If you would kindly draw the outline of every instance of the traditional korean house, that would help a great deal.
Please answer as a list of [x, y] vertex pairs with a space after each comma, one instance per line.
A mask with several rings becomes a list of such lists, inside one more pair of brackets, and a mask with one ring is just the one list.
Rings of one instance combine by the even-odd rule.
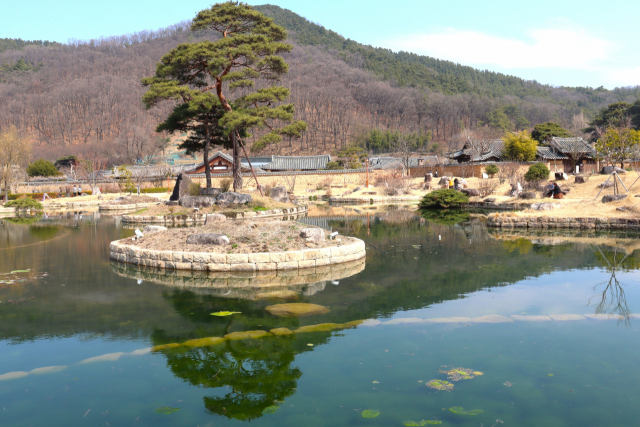
[[449, 158], [458, 162], [459, 163], [467, 163], [471, 162], [475, 163], [492, 162], [502, 161], [502, 154], [504, 150], [504, 141], [500, 139], [495, 140], [487, 141], [476, 141], [470, 140], [465, 143], [462, 149], [455, 152], [449, 155]]
[[[212, 174], [225, 173], [231, 173], [233, 169], [233, 158], [229, 155], [218, 151], [209, 158], [210, 169]], [[186, 173], [192, 175], [201, 174], [205, 173], [204, 161], [198, 164], [197, 164], [190, 170]], [[247, 164], [241, 163], [241, 168], [243, 172], [251, 170]]]
[[[402, 159], [398, 157], [374, 157], [369, 157], [369, 168], [373, 170], [386, 169], [397, 169], [402, 167]], [[423, 156], [419, 157], [409, 157], [409, 168], [433, 166], [437, 165], [439, 162], [438, 156]]]
[[575, 167], [579, 167], [579, 172], [597, 172], [599, 168], [598, 163], [595, 158], [596, 151], [592, 145], [585, 141], [580, 137], [566, 138], [552, 137], [549, 143], [549, 149], [557, 155], [557, 160], [561, 160], [564, 173], [571, 173], [576, 172]]

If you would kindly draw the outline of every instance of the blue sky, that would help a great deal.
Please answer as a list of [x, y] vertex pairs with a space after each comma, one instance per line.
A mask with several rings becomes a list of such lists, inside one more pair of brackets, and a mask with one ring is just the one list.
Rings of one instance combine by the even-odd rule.
[[[555, 85], [605, 87], [640, 85], [640, 46], [635, 40], [638, 34], [637, 24], [640, 2], [617, 0], [602, 1], [542, 0], [525, 2], [485, 0], [430, 1], [330, 0], [317, 1], [285, 0], [270, 0], [269, 2], [289, 9], [344, 36], [363, 43], [423, 54]], [[106, 1], [84, 0], [69, 0], [57, 1], [28, 0], [24, 2], [4, 2], [0, 16], [0, 37], [31, 39], [44, 39], [66, 42], [71, 38], [86, 39], [161, 28], [193, 17], [196, 12], [211, 5], [212, 1], [192, 0], [171, 1], [163, 0], [112, 0]], [[251, 4], [264, 4], [264, 1], [247, 0]]]

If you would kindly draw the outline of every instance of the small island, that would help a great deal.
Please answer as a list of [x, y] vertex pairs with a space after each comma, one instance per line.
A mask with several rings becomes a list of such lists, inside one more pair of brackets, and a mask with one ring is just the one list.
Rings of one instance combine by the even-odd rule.
[[312, 227], [292, 221], [269, 221], [229, 220], [222, 214], [212, 214], [207, 216], [206, 225], [199, 227], [167, 229], [159, 226], [146, 226], [142, 237], [136, 236], [112, 242], [110, 246], [110, 256], [112, 260], [142, 266], [168, 269], [221, 272], [236, 271], [276, 271], [318, 267], [354, 261], [364, 258], [366, 254], [364, 242], [356, 238], [340, 236], [330, 240], [322, 228]]

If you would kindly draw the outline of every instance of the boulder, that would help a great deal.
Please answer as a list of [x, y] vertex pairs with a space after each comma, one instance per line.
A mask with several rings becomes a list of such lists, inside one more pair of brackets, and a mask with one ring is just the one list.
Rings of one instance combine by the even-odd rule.
[[537, 194], [534, 192], [530, 191], [528, 192], [524, 192], [520, 193], [518, 197], [522, 199], [535, 199], [537, 198]]
[[599, 188], [609, 188], [614, 186], [614, 181], [612, 180], [608, 180], [610, 181], [606, 181], [601, 184], [598, 185]]
[[463, 185], [463, 186], [467, 186], [468, 184], [468, 182], [463, 178], [459, 178], [459, 183]]
[[165, 231], [167, 230], [167, 228], [163, 226], [151, 225], [145, 225], [143, 228], [143, 232], [144, 234], [148, 234], [156, 232]]
[[229, 238], [223, 234], [211, 233], [200, 233], [196, 234], [188, 235], [186, 242], [187, 244], [202, 245], [210, 245], [223, 246], [229, 244]]
[[300, 236], [308, 241], [313, 242], [321, 242], [326, 240], [326, 238], [324, 230], [320, 228], [306, 228], [301, 230]]
[[217, 188], [201, 188], [200, 191], [200, 195], [203, 196], [209, 196], [216, 197], [221, 193], [221, 189]]
[[484, 202], [489, 203], [494, 203], [496, 200], [497, 199], [492, 197], [490, 198], [486, 198], [485, 197]]
[[637, 211], [635, 207], [629, 206], [624, 206], [622, 207], [617, 207], [616, 209], [617, 211], [626, 212], [635, 212]]
[[286, 188], [283, 186], [275, 186], [277, 187], [272, 188], [270, 192], [270, 197], [274, 200], [278, 202], [286, 203], [289, 202], [289, 197]]
[[460, 191], [470, 197], [476, 196], [480, 196], [480, 194], [479, 190], [475, 189], [463, 189]]
[[213, 206], [216, 202], [216, 198], [208, 196], [182, 196], [179, 201], [179, 205], [186, 208], [204, 208]]
[[226, 221], [227, 217], [225, 215], [221, 214], [207, 214], [205, 220], [205, 225], [208, 225], [212, 223], [217, 222]]
[[626, 194], [624, 195], [609, 195], [603, 196], [602, 201], [602, 203], [609, 203], [619, 201], [624, 199], [628, 197], [627, 196]]
[[541, 211], [545, 211], [549, 210], [558, 209], [562, 207], [562, 205], [558, 203], [535, 203], [531, 205], [531, 209]]
[[250, 195], [233, 192], [228, 192], [220, 194], [217, 198], [217, 204], [246, 204], [252, 202], [252, 196]]
[[362, 187], [357, 187], [356, 188], [355, 187], [353, 191], [354, 193], [362, 189]]
[[346, 191], [342, 194], [343, 198], [345, 196], [351, 195], [352, 193], [352, 191], [348, 190]]
[[433, 179], [433, 175], [432, 173], [428, 173], [426, 174], [425, 175], [424, 182], [431, 182]]
[[556, 172], [555, 175], [555, 179], [558, 180], [567, 180], [568, 178], [568, 176], [563, 172]]
[[182, 173], [177, 176], [175, 187], [174, 185], [173, 193], [170, 198], [170, 201], [177, 201], [181, 199], [184, 195], [188, 195], [190, 186], [193, 182], [188, 175]]
[[575, 183], [578, 184], [586, 183], [586, 177], [582, 176], [576, 176], [575, 179]]
[[606, 174], [606, 175], [610, 174], [614, 171], [620, 174], [625, 174], [626, 172], [625, 170], [619, 167], [615, 166], [606, 166], [602, 168], [601, 173], [602, 174]]
[[448, 186], [450, 178], [446, 176], [444, 176], [439, 180], [438, 185], [441, 186]]

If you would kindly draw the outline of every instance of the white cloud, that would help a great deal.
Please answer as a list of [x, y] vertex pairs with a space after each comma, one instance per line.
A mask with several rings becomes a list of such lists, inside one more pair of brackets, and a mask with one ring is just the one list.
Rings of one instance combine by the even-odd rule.
[[480, 32], [451, 29], [441, 32], [429, 34], [418, 34], [395, 39], [384, 44], [389, 48], [423, 54], [472, 66], [495, 66], [503, 69], [544, 68], [592, 70], [601, 69], [601, 62], [607, 60], [614, 47], [610, 42], [593, 36], [581, 29], [535, 29], [528, 31], [531, 40], [526, 41], [515, 38], [500, 37]]

